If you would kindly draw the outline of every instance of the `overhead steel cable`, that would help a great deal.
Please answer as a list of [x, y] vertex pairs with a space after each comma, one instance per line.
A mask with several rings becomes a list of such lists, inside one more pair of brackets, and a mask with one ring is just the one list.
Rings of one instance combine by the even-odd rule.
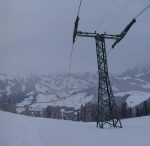
[[72, 43], [71, 53], [70, 51], [70, 53], [69, 66], [67, 78], [67, 83], [66, 92], [68, 92], [69, 82], [71, 70], [72, 63], [72, 59], [74, 47]]
[[110, 52], [111, 52], [112, 48], [110, 48], [107, 53], [107, 58]]
[[135, 16], [135, 19], [138, 17], [145, 11], [149, 8], [150, 8], [150, 3], [147, 7], [142, 10], [139, 14]]
[[114, 24], [122, 14], [129, 5], [133, 0], [128, 0], [126, 4], [125, 2], [125, 6], [124, 4], [123, 6], [120, 10], [118, 14], [117, 12], [117, 14], [110, 25], [108, 26], [105, 32], [106, 33]]
[[82, 4], [82, 0], [81, 0], [79, 6], [77, 16], [79, 16], [80, 10]]
[[[137, 17], [138, 17], [149, 8], [150, 8], [150, 3], [148, 6], [143, 9], [140, 13], [133, 18], [132, 22], [136, 23], [135, 22]], [[110, 48], [107, 54], [108, 57], [109, 54], [112, 49], [113, 48]]]
[[104, 14], [101, 18], [98, 24], [98, 26], [97, 26], [95, 31], [99, 31], [97, 30], [101, 27], [99, 26], [103, 26], [101, 25], [103, 24], [105, 19], [106, 19], [106, 17], [109, 13], [112, 7], [117, 0], [113, 0], [110, 4], [106, 10]]
[[[69, 66], [67, 78], [67, 83], [66, 92], [68, 92], [68, 88], [69, 84], [70, 75], [72, 63], [72, 59], [74, 47], [74, 42], [72, 45], [70, 56], [69, 62]], [[80, 2], [78, 10], [77, 16], [78, 22], [79, 20], [79, 15], [82, 3], [82, 0], [80, 0]], [[78, 25], [78, 24], [77, 23], [77, 25]]]

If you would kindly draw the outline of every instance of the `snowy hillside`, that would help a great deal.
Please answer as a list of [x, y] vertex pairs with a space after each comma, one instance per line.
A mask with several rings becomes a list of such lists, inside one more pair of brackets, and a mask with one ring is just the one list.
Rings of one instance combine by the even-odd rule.
[[141, 91], [130, 91], [128, 92], [124, 92], [116, 94], [114, 95], [119, 96], [128, 95], [128, 99], [127, 97], [126, 101], [129, 107], [133, 107], [137, 105], [138, 105], [144, 101], [148, 100], [149, 98], [150, 100], [150, 93]]
[[[49, 105], [58, 106], [68, 107], [72, 107], [76, 109], [80, 108], [81, 104], [84, 104], [88, 102], [97, 97], [97, 92], [98, 78], [96, 73], [78, 73], [70, 75], [69, 85], [67, 89], [67, 79], [68, 81], [67, 75], [63, 73], [58, 74], [53, 74], [37, 76], [35, 75], [22, 76], [10, 77], [6, 74], [0, 74], [0, 101], [6, 98], [12, 98], [17, 104], [17, 110], [19, 113], [25, 110], [25, 106], [28, 105], [31, 110], [41, 110]], [[119, 99], [119, 103], [126, 100], [129, 106], [133, 107], [139, 104], [145, 100], [150, 99], [150, 66], [149, 66], [138, 69], [137, 67], [118, 75], [111, 75], [112, 88], [115, 96], [119, 97], [117, 100]]]
[[57, 120], [39, 118], [35, 118], [18, 115], [0, 111], [0, 145], [3, 146], [94, 146], [98, 145], [107, 146], [149, 146], [150, 142], [149, 140], [150, 130], [150, 116], [139, 118], [127, 119], [122, 121], [123, 125], [123, 129], [100, 129], [96, 128], [96, 123], [91, 123], [73, 122], [69, 121]]

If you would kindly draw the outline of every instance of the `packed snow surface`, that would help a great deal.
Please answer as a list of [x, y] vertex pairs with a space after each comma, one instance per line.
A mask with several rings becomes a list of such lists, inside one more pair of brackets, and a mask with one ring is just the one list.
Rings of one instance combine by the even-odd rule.
[[40, 118], [36, 118], [23, 116], [0, 111], [0, 145], [3, 146], [96, 146], [98, 145], [105, 146], [149, 146], [150, 144], [149, 136], [150, 134], [150, 116], [139, 118], [128, 119], [122, 121], [123, 127], [122, 129], [108, 129], [110, 128], [102, 129], [96, 128], [96, 124], [94, 123], [72, 122], [73, 121], [56, 120]]

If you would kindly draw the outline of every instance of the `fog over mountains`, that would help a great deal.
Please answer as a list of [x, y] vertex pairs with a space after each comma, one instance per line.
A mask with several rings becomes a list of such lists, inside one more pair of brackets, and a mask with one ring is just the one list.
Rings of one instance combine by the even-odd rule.
[[[2, 101], [6, 98], [11, 98], [16, 104], [18, 114], [19, 113], [25, 110], [25, 106], [27, 105], [33, 110], [41, 110], [49, 105], [66, 107], [70, 107], [75, 109], [79, 109], [81, 105], [87, 103], [93, 99], [97, 98], [97, 92], [98, 78], [97, 73], [85, 73], [73, 73], [70, 75], [68, 87], [67, 89], [67, 84], [68, 76], [63, 73], [55, 74], [41, 75], [35, 76], [37, 75], [31, 75], [24, 76], [18, 75], [14, 77], [10, 77], [10, 76], [4, 73], [0, 73], [0, 101]], [[141, 103], [146, 100], [150, 100], [150, 66], [146, 66], [144, 67], [136, 67], [118, 75], [111, 75], [112, 88], [115, 96], [116, 101], [119, 105], [122, 102], [126, 101], [131, 108]]]

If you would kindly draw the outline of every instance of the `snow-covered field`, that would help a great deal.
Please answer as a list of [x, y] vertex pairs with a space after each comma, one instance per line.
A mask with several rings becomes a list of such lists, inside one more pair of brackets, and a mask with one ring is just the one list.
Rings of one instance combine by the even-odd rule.
[[150, 116], [139, 118], [128, 119], [122, 121], [123, 125], [123, 129], [102, 129], [96, 128], [96, 123], [89, 123], [75, 122], [69, 121], [57, 120], [38, 118], [28, 117], [9, 113], [0, 111], [0, 146], [98, 146], [96, 145], [103, 146], [150, 146]]

